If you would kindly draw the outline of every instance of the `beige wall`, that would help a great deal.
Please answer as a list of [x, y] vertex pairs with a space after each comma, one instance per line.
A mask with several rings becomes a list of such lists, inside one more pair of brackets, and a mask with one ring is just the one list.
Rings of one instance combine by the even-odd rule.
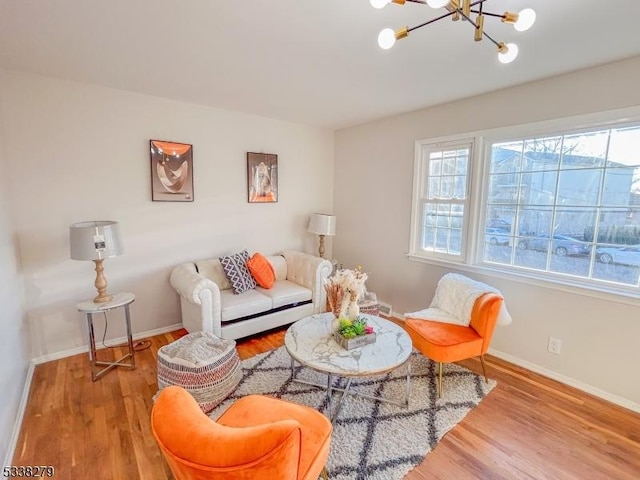
[[[23, 290], [21, 277], [18, 271], [14, 228], [9, 212], [8, 186], [11, 167], [10, 156], [6, 154], [3, 136], [8, 118], [0, 114], [0, 186], [0, 353], [0, 390], [2, 397], [0, 404], [0, 459], [4, 459], [3, 465], [10, 465], [12, 459], [8, 457], [13, 451], [12, 439], [22, 393], [30, 363], [29, 336], [23, 308]], [[0, 113], [4, 97], [0, 90]]]
[[[8, 192], [24, 285], [26, 311], [35, 357], [47, 356], [87, 345], [84, 319], [74, 305], [95, 295], [93, 263], [69, 260], [68, 225], [82, 220], [119, 220], [125, 244], [125, 255], [104, 261], [110, 291], [131, 291], [137, 296], [132, 308], [133, 332], [143, 332], [180, 323], [178, 298], [167, 281], [172, 268], [181, 262], [231, 253], [243, 248], [271, 253], [290, 248], [315, 252], [317, 239], [305, 231], [310, 212], [332, 210], [334, 137], [331, 131], [94, 86], [6, 71], [2, 73], [0, 87], [5, 100], [2, 109], [6, 122], [5, 150], [12, 167]], [[195, 203], [151, 202], [149, 146], [150, 138], [190, 143], [194, 146]], [[247, 151], [279, 154], [279, 202], [271, 204], [247, 204], [246, 157]], [[124, 336], [123, 321], [115, 320], [109, 324], [107, 339]], [[102, 336], [101, 325], [96, 335]]]
[[[416, 140], [640, 105], [640, 56], [625, 61], [520, 86], [343, 130], [336, 133], [334, 212], [337, 216], [337, 234], [334, 240], [334, 257], [347, 265], [361, 264], [370, 273], [369, 288], [401, 314], [428, 306], [439, 278], [447, 269], [406, 260], [409, 238], [414, 146]], [[494, 349], [551, 372], [640, 405], [640, 383], [637, 369], [640, 364], [640, 349], [637, 345], [640, 334], [640, 303], [631, 305], [569, 293], [550, 286], [542, 287], [510, 280], [469, 274], [502, 290], [514, 320], [511, 326], [497, 329], [492, 345]], [[548, 336], [559, 337], [563, 342], [561, 356], [547, 353]]]

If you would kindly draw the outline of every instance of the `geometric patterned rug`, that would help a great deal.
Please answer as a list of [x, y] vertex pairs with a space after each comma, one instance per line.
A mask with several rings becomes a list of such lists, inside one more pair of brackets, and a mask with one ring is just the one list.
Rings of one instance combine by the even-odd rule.
[[[436, 364], [414, 351], [411, 357], [411, 389], [409, 408], [350, 395], [346, 396], [334, 425], [327, 468], [330, 480], [400, 480], [432, 450], [443, 436], [452, 428], [494, 388], [497, 382], [492, 380], [485, 384], [484, 378], [454, 364], [445, 364], [443, 368], [443, 396], [438, 400], [436, 391], [437, 373]], [[242, 361], [243, 378], [234, 392], [208, 415], [212, 418], [216, 418], [237, 399], [249, 394], [263, 394], [307, 405], [327, 414], [327, 397], [324, 389], [291, 381], [290, 358], [284, 346], [275, 350]], [[351, 388], [359, 392], [404, 401], [406, 389], [406, 366], [402, 367], [386, 375], [353, 380]], [[326, 383], [326, 375], [296, 365], [296, 377], [317, 383]], [[345, 387], [345, 379], [336, 379], [336, 387]], [[341, 392], [334, 392], [336, 400]]]

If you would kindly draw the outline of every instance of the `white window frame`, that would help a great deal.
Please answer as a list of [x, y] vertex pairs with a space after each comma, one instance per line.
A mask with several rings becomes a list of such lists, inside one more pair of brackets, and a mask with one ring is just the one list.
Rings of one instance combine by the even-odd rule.
[[[425, 140], [415, 141], [414, 167], [410, 245], [409, 254], [412, 258], [438, 260], [460, 264], [466, 263], [469, 242], [467, 240], [468, 224], [470, 216], [470, 186], [472, 177], [475, 151], [474, 137], [462, 136], [457, 138]], [[423, 213], [423, 205], [429, 199], [422, 194], [427, 190], [424, 185], [428, 179], [426, 172], [429, 167], [429, 157], [427, 152], [462, 149], [469, 148], [465, 188], [465, 197], [462, 201], [453, 199], [450, 203], [462, 204], [465, 212], [462, 219], [461, 240], [461, 254], [455, 254], [424, 250], [422, 246], [423, 227], [422, 223]]]
[[[485, 151], [491, 143], [524, 137], [552, 135], [560, 133], [603, 128], [614, 128], [628, 124], [640, 124], [640, 106], [621, 109], [498, 128], [415, 141], [412, 207], [408, 259], [414, 261], [467, 272], [493, 276], [526, 284], [536, 285], [636, 306], [640, 306], [640, 286], [609, 285], [598, 282], [592, 283], [530, 270], [524, 271], [504, 265], [480, 261], [484, 242], [483, 227], [486, 222], [486, 205], [488, 194], [488, 179], [490, 156]], [[424, 145], [457, 145], [472, 142], [468, 174], [465, 216], [463, 224], [461, 256], [444, 255], [433, 252], [424, 252], [421, 248], [421, 204], [420, 192], [422, 175], [421, 150]]]

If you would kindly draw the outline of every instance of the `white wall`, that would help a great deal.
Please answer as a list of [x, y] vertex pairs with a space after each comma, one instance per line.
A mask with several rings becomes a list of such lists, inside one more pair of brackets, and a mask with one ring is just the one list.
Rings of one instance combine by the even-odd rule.
[[[10, 157], [6, 154], [3, 141], [3, 135], [8, 117], [0, 115], [0, 169], [3, 173], [0, 177], [0, 339], [0, 390], [2, 397], [0, 404], [0, 459], [4, 460], [3, 465], [10, 465], [12, 459], [7, 457], [12, 453], [12, 434], [18, 433], [14, 429], [18, 415], [20, 401], [30, 364], [29, 336], [23, 306], [23, 287], [18, 267], [14, 228], [9, 213], [9, 201], [7, 193], [9, 183]], [[3, 96], [0, 91], [0, 107], [4, 101]]]
[[[11, 120], [6, 125], [5, 150], [12, 165], [9, 194], [25, 289], [25, 303], [35, 358], [87, 345], [85, 320], [75, 309], [76, 303], [95, 296], [93, 263], [69, 260], [67, 226], [80, 220], [119, 220], [126, 250], [122, 256], [105, 261], [104, 265], [110, 291], [131, 291], [137, 296], [131, 312], [134, 334], [180, 323], [178, 296], [167, 283], [171, 268], [182, 262], [226, 254], [245, 248], [270, 254], [289, 248], [315, 252], [317, 239], [305, 231], [310, 212], [332, 210], [334, 137], [331, 131], [95, 86], [0, 70], [4, 117]], [[149, 144], [150, 138], [194, 144], [194, 203], [151, 202]], [[278, 153], [279, 181], [279, 202], [270, 204], [247, 204], [246, 152]], [[110, 323], [107, 339], [124, 336], [124, 322], [116, 320]], [[103, 336], [100, 325], [95, 336]]]
[[[631, 59], [395, 117], [339, 131], [336, 135], [334, 212], [337, 216], [337, 234], [334, 240], [334, 257], [347, 265], [361, 264], [369, 274], [368, 287], [400, 313], [426, 308], [432, 297], [436, 282], [447, 270], [438, 267], [409, 261], [406, 257], [409, 241], [414, 145], [416, 140], [640, 105], [640, 56]], [[511, 326], [497, 329], [492, 345], [494, 349], [626, 400], [640, 404], [640, 382], [637, 368], [640, 363], [640, 307], [584, 296], [550, 287], [541, 287], [487, 276], [469, 275], [502, 289], [514, 321]], [[562, 339], [562, 354], [557, 356], [547, 352], [547, 339], [550, 335]]]

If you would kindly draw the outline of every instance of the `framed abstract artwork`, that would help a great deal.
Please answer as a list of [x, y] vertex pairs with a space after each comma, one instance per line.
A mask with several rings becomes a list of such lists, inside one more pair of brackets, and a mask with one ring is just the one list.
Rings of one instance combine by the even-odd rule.
[[193, 178], [193, 147], [189, 144], [157, 140], [150, 140], [151, 178], [152, 201], [163, 201], [194, 202]]
[[272, 203], [278, 201], [278, 156], [274, 154], [255, 153], [247, 152], [247, 171], [248, 203]]

